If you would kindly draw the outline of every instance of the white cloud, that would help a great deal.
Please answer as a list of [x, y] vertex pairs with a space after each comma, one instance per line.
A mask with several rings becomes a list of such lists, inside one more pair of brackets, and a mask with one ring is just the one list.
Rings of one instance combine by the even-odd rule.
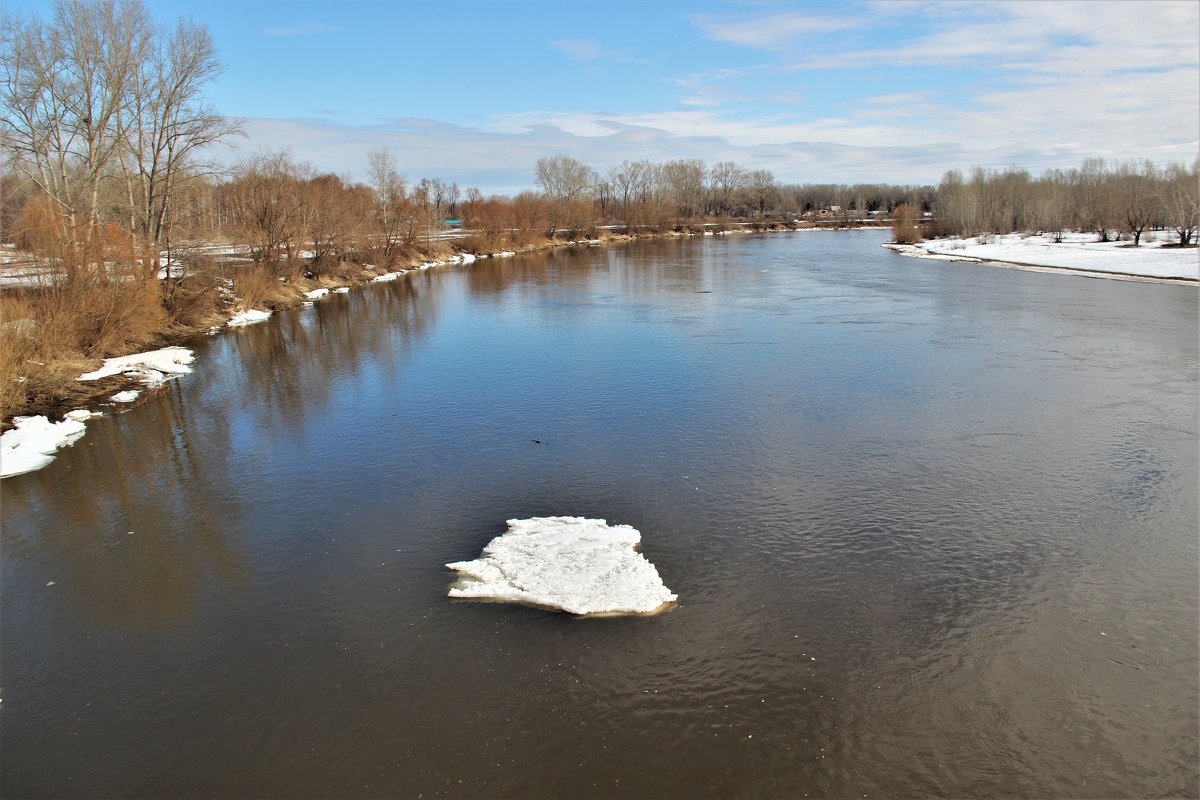
[[844, 30], [859, 25], [859, 21], [845, 16], [837, 18], [811, 15], [806, 13], [787, 12], [749, 20], [738, 20], [709, 16], [697, 16], [692, 20], [714, 40], [751, 47], [770, 49], [815, 35]]
[[[546, 154], [567, 153], [599, 169], [626, 158], [730, 160], [774, 171], [782, 180], [934, 182], [945, 169], [1016, 164], [1031, 170], [1075, 166], [1086, 156], [1192, 161], [1200, 134], [1200, 3], [903, 3], [842, 7], [847, 19], [810, 14], [776, 14], [749, 20], [694, 19], [709, 38], [770, 52], [758, 65], [712, 63], [712, 69], [661, 80], [679, 87], [675, 105], [658, 111], [614, 112], [515, 109], [466, 128], [428, 119], [395, 119], [364, 126], [341, 125], [325, 120], [252, 120], [246, 125], [252, 144], [284, 145], [326, 170], [361, 174], [369, 147], [392, 147], [411, 176], [436, 176], [493, 191], [516, 191], [531, 186], [534, 162]], [[565, 39], [549, 45], [593, 67], [629, 56], [590, 39]], [[846, 94], [831, 101], [823, 90], [832, 85]]]

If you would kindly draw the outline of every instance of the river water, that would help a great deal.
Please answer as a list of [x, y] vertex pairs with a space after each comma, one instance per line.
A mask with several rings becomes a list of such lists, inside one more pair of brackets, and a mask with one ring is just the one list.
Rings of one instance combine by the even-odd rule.
[[[3, 482], [1, 788], [4, 797], [212, 796], [225, 797], [905, 797], [1154, 797], [1198, 794], [1197, 290], [1191, 287], [1120, 282], [906, 258], [879, 248], [885, 234], [865, 230], [665, 241], [568, 250], [420, 272], [197, 343], [197, 369], [131, 412], [89, 422], [87, 436], [45, 470]], [[680, 605], [660, 617], [585, 619], [523, 607], [447, 600], [447, 562], [474, 558], [509, 518], [567, 514], [631, 524]]]

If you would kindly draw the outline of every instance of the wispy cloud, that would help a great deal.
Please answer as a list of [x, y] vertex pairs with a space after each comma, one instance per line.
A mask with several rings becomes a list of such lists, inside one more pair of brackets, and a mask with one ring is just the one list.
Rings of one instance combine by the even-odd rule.
[[718, 106], [722, 103], [718, 98], [711, 96], [700, 95], [680, 98], [679, 103], [685, 106], [700, 107], [711, 107]]
[[819, 16], [806, 13], [788, 12], [747, 20], [735, 19], [712, 16], [697, 16], [692, 19], [709, 37], [718, 41], [750, 47], [770, 49], [789, 44], [816, 35], [845, 30], [860, 25], [861, 21], [852, 17], [843, 16], [839, 17]]
[[623, 63], [634, 63], [639, 61], [625, 51], [608, 48], [596, 41], [584, 39], [571, 39], [548, 42], [548, 46], [566, 54], [577, 60], [585, 62], [598, 61], [607, 61]]
[[345, 32], [344, 28], [323, 23], [307, 22], [295, 24], [269, 27], [263, 31], [263, 35], [273, 37], [313, 36]]

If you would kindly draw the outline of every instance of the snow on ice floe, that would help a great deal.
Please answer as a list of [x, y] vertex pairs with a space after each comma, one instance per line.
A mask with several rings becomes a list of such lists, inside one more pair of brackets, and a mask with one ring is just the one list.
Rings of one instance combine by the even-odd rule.
[[0, 479], [41, 469], [53, 461], [57, 450], [73, 443], [85, 433], [86, 427], [82, 421], [67, 418], [60, 422], [51, 422], [46, 416], [15, 417], [13, 421], [16, 427], [0, 435]]
[[311, 300], [317, 300], [322, 298], [329, 294], [330, 290], [327, 288], [319, 288], [304, 293], [305, 297]]
[[271, 316], [271, 312], [253, 309], [236, 313], [229, 321], [227, 325], [231, 327], [243, 326], [260, 322], [267, 320]]
[[77, 380], [90, 381], [123, 374], [129, 377], [133, 377], [148, 385], [156, 385], [171, 377], [192, 372], [190, 365], [194, 358], [192, 351], [181, 347], [170, 347], [148, 352], [106, 359], [103, 366], [97, 370], [79, 376]]
[[491, 540], [476, 560], [447, 564], [460, 575], [449, 593], [449, 597], [506, 601], [562, 610], [575, 615], [617, 614], [650, 614], [676, 601], [678, 597], [667, 589], [653, 564], [636, 550], [641, 538], [639, 531], [628, 525], [609, 526], [605, 520], [565, 516], [507, 520], [508, 532]]

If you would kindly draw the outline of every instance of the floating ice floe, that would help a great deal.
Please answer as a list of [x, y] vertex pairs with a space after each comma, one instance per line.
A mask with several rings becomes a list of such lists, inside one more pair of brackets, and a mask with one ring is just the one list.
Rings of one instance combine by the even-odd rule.
[[322, 298], [329, 294], [330, 290], [327, 288], [319, 288], [304, 293], [305, 297], [311, 300], [317, 300]]
[[229, 321], [227, 325], [231, 327], [243, 326], [260, 322], [267, 320], [271, 316], [271, 312], [253, 309], [236, 313]]
[[339, 287], [334, 289], [334, 293], [341, 294], [349, 293], [349, 287]]
[[134, 401], [139, 396], [140, 392], [133, 390], [126, 390], [113, 395], [109, 398], [112, 402], [121, 403], [129, 403]]
[[14, 417], [15, 428], [0, 435], [0, 479], [41, 469], [53, 461], [57, 450], [73, 443], [85, 434], [86, 428], [82, 421], [68, 418], [60, 422], [50, 422], [46, 416]]
[[513, 251], [503, 251], [494, 254], [494, 257], [512, 257], [517, 254]]
[[190, 364], [194, 359], [193, 351], [181, 347], [170, 347], [148, 352], [106, 359], [102, 367], [97, 370], [78, 376], [78, 381], [90, 381], [123, 374], [129, 377], [133, 377], [148, 385], [156, 385], [171, 377], [192, 372]]
[[678, 599], [665, 587], [655, 567], [636, 548], [641, 539], [639, 531], [628, 525], [608, 526], [605, 520], [576, 517], [538, 517], [521, 520], [507, 520], [508, 532], [491, 540], [477, 560], [447, 564], [460, 575], [449, 593], [449, 597], [506, 601], [562, 610], [576, 615], [645, 614], [657, 612]]
[[396, 280], [403, 273], [397, 272], [391, 272], [379, 275], [372, 278], [372, 282], [388, 282]]

